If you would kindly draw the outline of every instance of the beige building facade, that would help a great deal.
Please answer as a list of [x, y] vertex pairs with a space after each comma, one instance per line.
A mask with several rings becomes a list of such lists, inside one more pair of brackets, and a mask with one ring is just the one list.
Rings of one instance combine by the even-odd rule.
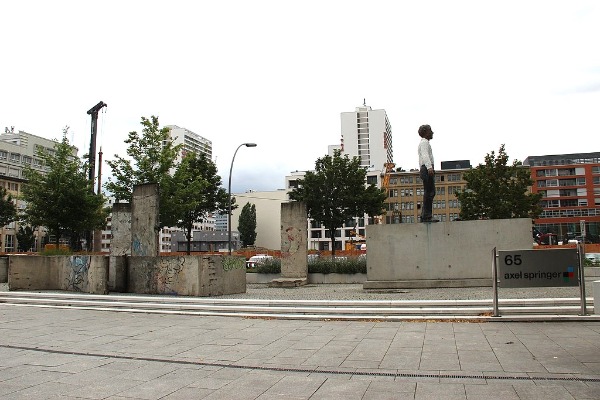
[[[42, 173], [46, 171], [42, 160], [39, 156], [40, 150], [52, 154], [55, 150], [56, 141], [48, 139], [22, 131], [15, 132], [13, 128], [5, 128], [5, 132], [0, 135], [0, 185], [5, 188], [13, 198], [19, 212], [25, 208], [25, 203], [18, 199], [26, 182], [24, 171], [26, 167], [30, 167]], [[16, 235], [18, 228], [17, 222], [13, 222], [0, 229], [0, 252], [14, 252], [18, 250], [18, 246]], [[77, 148], [72, 146], [73, 152], [73, 157], [77, 157]], [[40, 236], [45, 235], [45, 231], [42, 227]]]

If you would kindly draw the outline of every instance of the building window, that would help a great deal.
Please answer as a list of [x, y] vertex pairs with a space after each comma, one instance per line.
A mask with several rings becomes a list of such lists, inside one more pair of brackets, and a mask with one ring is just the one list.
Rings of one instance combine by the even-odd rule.
[[456, 194], [460, 192], [461, 186], [448, 186], [448, 194]]
[[19, 187], [18, 183], [10, 182], [9, 181], [7, 189], [13, 191], [18, 191]]
[[5, 252], [10, 252], [14, 251], [14, 235], [5, 235]]
[[21, 157], [20, 154], [16, 153], [10, 153], [10, 161], [15, 163], [19, 163], [21, 161]]

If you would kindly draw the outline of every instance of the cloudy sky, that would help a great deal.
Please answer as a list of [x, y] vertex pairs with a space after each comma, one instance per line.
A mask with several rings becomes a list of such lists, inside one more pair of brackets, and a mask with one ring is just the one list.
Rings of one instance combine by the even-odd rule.
[[[385, 109], [392, 125], [395, 164], [407, 169], [417, 167], [418, 125], [430, 123], [436, 135], [432, 142], [437, 168], [442, 160], [470, 159], [474, 166], [483, 161], [485, 154], [505, 144], [510, 158], [522, 160], [531, 155], [600, 151], [600, 3], [596, 1], [404, 1], [302, 0], [164, 1], [106, 0], [100, 1], [1, 1], [0, 128], [10, 127], [48, 138], [60, 138], [63, 126], [71, 126], [70, 140], [85, 154], [89, 149], [90, 118], [85, 112], [101, 100], [109, 104], [106, 113], [100, 115], [97, 147], [102, 147], [105, 161], [116, 154], [125, 155], [124, 139], [129, 131], [140, 130], [140, 116], [158, 115], [161, 125], [180, 125], [213, 141], [213, 154], [225, 185], [233, 153], [240, 143], [255, 142], [259, 147], [240, 149], [234, 163], [233, 192], [284, 188], [284, 177], [292, 171], [312, 169], [317, 158], [326, 154], [328, 145], [340, 142], [340, 112], [350, 111], [365, 102], [374, 109]], [[111, 171], [104, 165], [104, 178]]]

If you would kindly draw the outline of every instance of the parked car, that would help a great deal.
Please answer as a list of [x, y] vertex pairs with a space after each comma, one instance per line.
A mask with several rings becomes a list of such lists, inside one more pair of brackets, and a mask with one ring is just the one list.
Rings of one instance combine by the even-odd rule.
[[250, 259], [246, 261], [246, 268], [256, 268], [259, 264], [263, 263], [268, 260], [272, 260], [274, 256], [265, 255], [267, 254], [257, 254], [257, 255], [250, 257]]

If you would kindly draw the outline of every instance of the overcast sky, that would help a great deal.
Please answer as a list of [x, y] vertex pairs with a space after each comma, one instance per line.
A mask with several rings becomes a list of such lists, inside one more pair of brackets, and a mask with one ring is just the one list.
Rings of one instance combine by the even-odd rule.
[[[405, 169], [417, 167], [418, 126], [429, 122], [435, 133], [432, 143], [437, 169], [443, 160], [469, 159], [474, 166], [482, 162], [485, 154], [505, 144], [510, 160], [535, 155], [600, 151], [600, 1], [376, 1], [279, 0], [203, 1], [63, 1], [19, 1], [1, 1], [0, 129], [6, 126], [51, 139], [60, 139], [63, 126], [71, 126], [72, 140], [82, 155], [89, 150], [90, 118], [85, 112], [101, 100], [109, 104], [105, 114], [100, 114], [97, 147], [102, 147], [105, 160], [125, 153], [124, 139], [129, 131], [140, 130], [140, 116], [158, 115], [161, 125], [179, 125], [212, 140], [214, 157], [226, 187], [232, 155], [239, 144], [254, 141], [259, 147], [240, 149], [235, 159], [232, 191], [283, 189], [285, 176], [292, 171], [313, 169], [316, 159], [327, 154], [327, 145], [340, 143], [340, 112], [353, 111], [365, 101], [374, 109], [385, 109], [392, 125], [394, 162]], [[111, 171], [103, 165], [104, 180]]]

